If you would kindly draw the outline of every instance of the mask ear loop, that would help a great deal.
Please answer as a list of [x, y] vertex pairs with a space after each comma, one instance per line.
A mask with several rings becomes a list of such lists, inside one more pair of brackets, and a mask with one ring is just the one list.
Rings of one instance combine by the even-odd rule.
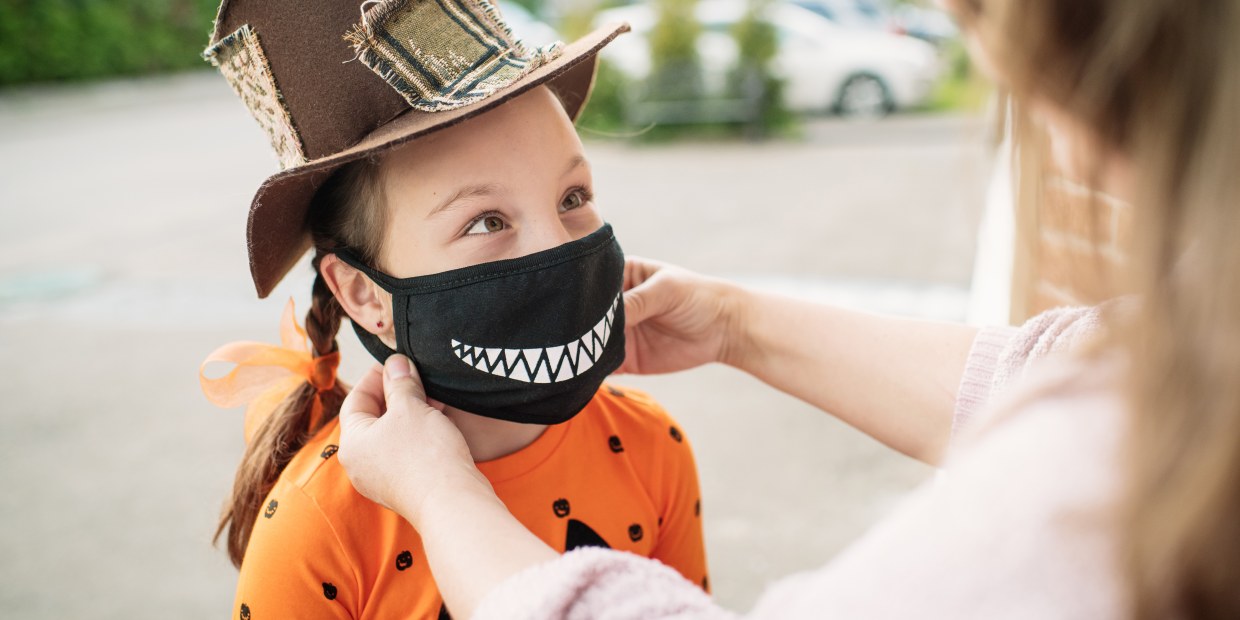
[[408, 319], [409, 295], [393, 294], [393, 321], [398, 352], [405, 355], [412, 361], [416, 360], [414, 352], [401, 349], [406, 349], [406, 345], [409, 341], [408, 336], [409, 323]]
[[376, 335], [368, 331], [361, 325], [354, 321], [350, 320], [356, 335], [363, 346], [374, 358], [382, 364], [391, 355], [398, 352], [391, 349]]
[[342, 248], [332, 251], [341, 261], [353, 268], [361, 272], [386, 291], [395, 295], [397, 287], [394, 283], [392, 277], [369, 266], [351, 251], [347, 249]]
[[390, 277], [371, 268], [349, 250], [343, 248], [333, 251], [341, 261], [364, 274], [373, 282], [393, 296], [393, 321], [397, 346], [396, 350], [391, 349], [376, 335], [368, 331], [364, 326], [350, 319], [356, 334], [363, 345], [381, 364], [392, 354], [401, 353], [413, 360], [412, 352], [402, 350], [407, 334], [406, 312], [408, 307], [407, 296], [399, 293], [390, 282]]

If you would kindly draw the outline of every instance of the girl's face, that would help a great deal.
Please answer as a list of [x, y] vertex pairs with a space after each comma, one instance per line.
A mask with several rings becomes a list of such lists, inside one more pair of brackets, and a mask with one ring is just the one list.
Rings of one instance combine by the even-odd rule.
[[514, 258], [559, 246], [594, 232], [604, 223], [592, 199], [592, 178], [583, 147], [565, 111], [547, 88], [541, 86], [487, 113], [414, 142], [387, 155], [381, 166], [382, 191], [388, 223], [377, 265], [382, 271], [399, 278], [426, 275], [491, 261]]

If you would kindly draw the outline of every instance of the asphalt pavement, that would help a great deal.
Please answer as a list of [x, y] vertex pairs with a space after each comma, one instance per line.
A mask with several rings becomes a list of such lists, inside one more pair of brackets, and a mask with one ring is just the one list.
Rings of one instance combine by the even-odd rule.
[[[171, 77], [0, 93], [0, 395], [0, 488], [0, 616], [15, 618], [215, 618], [227, 616], [237, 573], [209, 540], [242, 450], [240, 412], [214, 409], [200, 394], [196, 375], [201, 358], [221, 343], [243, 339], [275, 341], [281, 307], [291, 295], [303, 309], [309, 297], [309, 268], [303, 264], [265, 301], [256, 300], [248, 275], [244, 237], [246, 208], [257, 185], [276, 168], [263, 136], [220, 78], [207, 72]], [[972, 117], [911, 115], [861, 125], [822, 118], [808, 122], [802, 139], [760, 143], [713, 141], [641, 146], [592, 138], [588, 145], [600, 203], [627, 251], [790, 294], [889, 313], [958, 320], [964, 315], [987, 162], [982, 121]], [[699, 460], [712, 586], [720, 603], [739, 611], [749, 606], [770, 579], [825, 563], [933, 473], [929, 468], [892, 452], [834, 419], [729, 368], [709, 367], [672, 376], [617, 379], [653, 393], [681, 422]], [[343, 377], [357, 376], [369, 359], [352, 337], [345, 336]]]

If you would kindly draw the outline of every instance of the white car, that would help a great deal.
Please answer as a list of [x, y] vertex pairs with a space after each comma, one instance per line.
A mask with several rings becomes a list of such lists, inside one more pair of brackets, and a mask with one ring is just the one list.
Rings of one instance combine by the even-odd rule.
[[[801, 112], [831, 112], [859, 116], [878, 116], [896, 109], [917, 106], [927, 99], [940, 72], [935, 47], [914, 38], [880, 31], [846, 29], [804, 8], [786, 3], [772, 4], [765, 18], [778, 30], [779, 49], [771, 70], [785, 80], [784, 103], [791, 110]], [[710, 93], [722, 93], [729, 71], [735, 66], [739, 50], [731, 33], [732, 26], [743, 17], [749, 5], [743, 0], [704, 0], [696, 5], [696, 15], [703, 28], [697, 43], [704, 87]], [[651, 5], [634, 5], [604, 11], [597, 17], [597, 24], [628, 20], [634, 31], [619, 38], [602, 51], [602, 57], [633, 79], [643, 79], [651, 73], [648, 36], [658, 17]]]
[[543, 46], [555, 42], [561, 38], [554, 29], [531, 14], [524, 6], [509, 0], [503, 0], [497, 3], [501, 12], [515, 37], [531, 48]]
[[892, 16], [885, 6], [873, 0], [791, 0], [791, 3], [810, 10], [845, 28], [856, 29], [890, 30]]
[[952, 17], [945, 11], [911, 5], [902, 5], [894, 9], [893, 19], [896, 27], [907, 34], [927, 41], [933, 44], [942, 44], [959, 36], [959, 30]]

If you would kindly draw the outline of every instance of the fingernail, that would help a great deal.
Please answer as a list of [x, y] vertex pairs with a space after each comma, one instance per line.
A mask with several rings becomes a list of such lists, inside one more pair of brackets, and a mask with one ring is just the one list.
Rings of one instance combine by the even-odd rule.
[[390, 356], [385, 364], [385, 371], [389, 379], [401, 379], [409, 377], [411, 373], [409, 359], [402, 355], [396, 354]]

